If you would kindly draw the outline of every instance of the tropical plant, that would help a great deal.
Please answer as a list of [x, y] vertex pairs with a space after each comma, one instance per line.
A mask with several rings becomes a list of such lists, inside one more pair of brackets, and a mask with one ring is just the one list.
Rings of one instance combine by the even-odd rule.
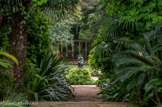
[[112, 0], [109, 1], [105, 0], [100, 1], [104, 4], [106, 8], [105, 9], [106, 13], [113, 14], [118, 14], [120, 18], [120, 19], [130, 21], [140, 22], [144, 24], [144, 27], [142, 28], [149, 30], [152, 25], [153, 24], [158, 23], [162, 21], [162, 17], [161, 14], [162, 14], [160, 10], [162, 9], [162, 1], [160, 0], [155, 0], [147, 1], [141, 0], [143, 1], [135, 0], [129, 0], [125, 1], [121, 0], [112, 1]]
[[160, 82], [162, 67], [162, 61], [161, 57], [162, 47], [161, 34], [162, 34], [161, 30], [161, 26], [160, 29], [156, 25], [155, 30], [154, 30], [148, 33], [145, 33], [143, 36], [143, 44], [136, 43], [136, 42], [127, 40], [128, 49], [120, 52], [113, 56], [116, 60], [116, 64], [117, 70], [116, 68], [117, 76], [115, 80], [123, 82], [128, 81], [126, 88], [127, 91], [131, 91], [136, 88], [138, 89], [139, 101], [140, 104], [149, 105], [154, 105], [155, 102], [159, 104], [161, 99], [162, 95], [161, 91], [162, 85]]
[[[11, 54], [13, 54], [19, 60], [19, 64], [18, 66], [14, 66], [14, 77], [16, 81], [20, 84], [22, 84], [22, 78], [23, 70], [22, 65], [24, 64], [26, 56], [27, 44], [27, 34], [28, 26], [29, 26], [27, 22], [30, 15], [30, 11], [41, 11], [45, 10], [45, 8], [49, 9], [53, 10], [55, 16], [55, 14], [56, 14], [60, 16], [60, 19], [63, 15], [63, 14], [70, 10], [72, 11], [78, 1], [76, 0], [54, 0], [56, 1], [50, 0], [0, 0], [0, 11], [1, 13], [0, 18], [0, 22], [2, 22], [4, 26], [5, 24], [10, 25], [10, 27], [9, 27], [11, 31], [8, 35], [10, 46], [9, 50]], [[42, 8], [43, 6], [44, 8]]]
[[58, 41], [60, 45], [64, 46], [73, 45], [73, 39], [74, 35], [70, 33], [71, 28], [70, 24], [72, 24], [73, 20], [72, 18], [72, 20], [68, 19], [70, 20], [65, 20], [61, 22], [54, 24], [49, 27], [49, 34], [51, 35], [50, 38], [52, 42], [52, 46], [54, 42]]
[[130, 91], [126, 91], [127, 86], [126, 88], [126, 86], [128, 82], [127, 81], [122, 83], [123, 82], [112, 82], [112, 78], [111, 77], [108, 76], [111, 76], [113, 75], [108, 75], [104, 80], [102, 76], [102, 78], [103, 82], [102, 80], [102, 87], [100, 86], [102, 90], [100, 93], [100, 95], [104, 96], [103, 97], [103, 101], [119, 102], [130, 102], [137, 103], [138, 96], [136, 95], [137, 91], [138, 90], [134, 88], [134, 89]]
[[31, 89], [31, 94], [33, 98], [37, 101], [43, 100], [60, 101], [67, 100], [67, 96], [71, 96], [72, 94], [71, 90], [69, 89], [70, 85], [70, 84], [67, 83], [65, 79], [64, 74], [66, 72], [66, 68], [60, 68], [61, 64], [61, 60], [57, 58], [59, 57], [56, 55], [48, 54], [50, 55], [45, 56], [43, 60], [41, 61], [39, 69], [40, 69], [35, 76], [35, 79], [32, 84]]
[[76, 9], [76, 5], [78, 4], [78, 0], [71, 0], [65, 1], [67, 0], [60, 0], [62, 1], [58, 0], [54, 0], [56, 1], [50, 0], [46, 0], [46, 4], [45, 2], [41, 7], [43, 9], [44, 15], [51, 23], [56, 23], [54, 22], [60, 21], [60, 19], [68, 18], [69, 16], [69, 14], [74, 14], [72, 13], [76, 10], [73, 9]]
[[0, 100], [1, 100], [8, 94], [12, 91], [12, 87], [14, 79], [13, 80], [13, 75], [12, 75], [10, 70], [6, 70], [5, 68], [5, 70], [0, 68]]
[[94, 81], [91, 77], [90, 71], [86, 69], [72, 69], [72, 71], [71, 69], [67, 75], [66, 73], [66, 78], [67, 82], [71, 84], [72, 85], [90, 85], [95, 84], [95, 79]]
[[1, 107], [11, 107], [9, 106], [16, 107], [27, 107], [29, 104], [27, 98], [27, 96], [23, 93], [18, 92], [20, 93], [18, 93], [14, 92], [9, 94], [4, 98], [3, 105], [2, 103]]
[[93, 69], [101, 70], [102, 72], [106, 72], [106, 71], [111, 69], [111, 64], [110, 59], [111, 53], [112, 55], [110, 48], [111, 50], [111, 45], [109, 44], [104, 43], [106, 42], [102, 42], [102, 43], [94, 47], [91, 51], [89, 55], [89, 59], [88, 61], [90, 65]]
[[[10, 62], [8, 60], [4, 59], [0, 59], [0, 67], [7, 68], [12, 66]], [[6, 52], [0, 52], [0, 56], [1, 55], [5, 56], [9, 58], [13, 61], [18, 65], [18, 60], [12, 55]]]
[[30, 12], [30, 15], [28, 23], [29, 23], [28, 31], [27, 46], [28, 44], [27, 53], [27, 58], [28, 58], [34, 63], [38, 65], [40, 62], [41, 59], [45, 54], [46, 56], [51, 49], [50, 46], [51, 41], [50, 38], [50, 34], [48, 32], [50, 24], [43, 18], [40, 16], [44, 13], [40, 12], [37, 12], [33, 11], [35, 12]]
[[16, 57], [19, 61], [19, 65], [12, 65], [14, 66], [13, 68], [15, 81], [16, 81], [21, 84], [22, 82], [22, 72], [23, 70], [21, 65], [23, 64], [26, 54], [26, 50], [27, 32], [27, 24], [28, 14], [30, 6], [31, 0], [12, 0], [1, 0], [0, 7], [2, 9], [1, 14], [2, 12], [2, 25], [11, 25], [9, 26], [10, 30], [7, 33], [8, 39], [10, 46], [8, 49], [10, 53]]
[[[6, 94], [8, 94], [11, 90], [11, 86], [13, 83], [13, 78], [11, 70], [12, 72], [12, 66], [11, 62], [7, 59], [3, 57], [0, 58], [0, 99], [4, 98]], [[14, 63], [18, 64], [18, 60], [12, 55], [6, 52], [0, 52], [0, 55], [2, 56], [6, 56], [4, 57], [10, 58], [10, 60], [14, 61]]]
[[[97, 39], [92, 43], [93, 48], [90, 52], [89, 57], [89, 63], [91, 67], [95, 69], [99, 69], [103, 72], [107, 72], [113, 68], [112, 56], [116, 51], [121, 50], [121, 48], [120, 44], [122, 44], [122, 42], [119, 44], [117, 41], [117, 39], [123, 37], [127, 37], [132, 39], [135, 38], [134, 36], [134, 32], [138, 31], [142, 31], [139, 29], [141, 25], [140, 23], [132, 22], [130, 21], [120, 20], [118, 16], [116, 15], [112, 15], [106, 14], [108, 15], [104, 15], [104, 18], [103, 16], [102, 21], [103, 21], [100, 27]], [[137, 36], [135, 37], [137, 38]]]

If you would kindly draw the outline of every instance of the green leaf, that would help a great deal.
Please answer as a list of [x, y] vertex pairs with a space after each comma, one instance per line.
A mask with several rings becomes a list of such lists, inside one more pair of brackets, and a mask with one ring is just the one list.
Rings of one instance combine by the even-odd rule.
[[0, 52], [0, 56], [1, 55], [5, 56], [11, 59], [18, 65], [18, 60], [12, 55], [6, 52]]

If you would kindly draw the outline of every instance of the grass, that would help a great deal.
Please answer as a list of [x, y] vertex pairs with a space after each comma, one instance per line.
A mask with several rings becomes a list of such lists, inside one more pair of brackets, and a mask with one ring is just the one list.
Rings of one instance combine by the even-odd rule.
[[[89, 65], [83, 65], [84, 70], [85, 69], [87, 69], [92, 73], [94, 71]], [[78, 65], [65, 65], [65, 67], [69, 67], [70, 69], [74, 69], [78, 68]]]
[[[70, 68], [71, 69], [78, 68], [78, 65], [65, 65], [65, 66]], [[90, 69], [89, 65], [84, 65], [84, 67], [83, 65], [84, 69]]]
[[[83, 64], [83, 69], [86, 69], [90, 71], [91, 75], [96, 76], [99, 74], [95, 71], [97, 70], [92, 69], [89, 65], [85, 64], [84, 66]], [[65, 67], [69, 67], [71, 69], [69, 70], [74, 69], [78, 68], [78, 65], [64, 64]], [[71, 61], [77, 61], [75, 60], [64, 60], [64, 63], [67, 63]]]

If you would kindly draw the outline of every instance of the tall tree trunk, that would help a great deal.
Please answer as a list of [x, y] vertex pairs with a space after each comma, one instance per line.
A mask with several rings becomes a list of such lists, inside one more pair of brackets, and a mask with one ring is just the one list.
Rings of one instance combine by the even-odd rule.
[[[26, 22], [25, 17], [27, 15], [22, 15], [21, 11], [18, 12], [13, 14], [11, 24], [12, 24], [11, 26], [12, 30], [11, 34], [9, 38], [9, 41], [10, 45], [9, 52], [17, 58], [19, 62], [19, 65], [14, 64], [13, 68], [14, 72], [14, 80], [20, 85], [24, 84], [23, 83], [23, 79], [22, 77], [23, 73], [23, 69], [22, 65], [24, 62], [26, 56], [27, 40], [27, 24], [25, 23], [21, 23], [24, 21]], [[30, 2], [30, 0], [22, 0], [23, 3], [22, 3], [25, 8], [25, 11], [28, 12], [28, 5]]]

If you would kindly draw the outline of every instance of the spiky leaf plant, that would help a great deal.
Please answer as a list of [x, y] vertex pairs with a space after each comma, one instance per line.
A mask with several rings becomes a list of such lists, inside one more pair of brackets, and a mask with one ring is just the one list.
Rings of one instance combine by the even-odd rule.
[[67, 97], [67, 96], [71, 96], [72, 94], [71, 90], [69, 89], [70, 85], [66, 82], [64, 75], [64, 72], [66, 72], [66, 68], [61, 68], [61, 61], [62, 60], [58, 59], [57, 55], [55, 55], [49, 54], [49, 55], [44, 57], [40, 64], [40, 70], [36, 75], [35, 81], [34, 79], [31, 89], [31, 91], [32, 95], [36, 101], [44, 100], [59, 101], [63, 101], [68, 100]]
[[[137, 90], [138, 88], [139, 96], [139, 103], [146, 105], [148, 104], [152, 104], [155, 102], [159, 102], [162, 96], [161, 90], [162, 86], [161, 79], [160, 79], [162, 76], [162, 60], [160, 54], [161, 56], [162, 48], [162, 42], [160, 38], [160, 35], [156, 35], [157, 31], [156, 32], [157, 28], [151, 32], [145, 33], [143, 36], [143, 44], [140, 44], [136, 42], [130, 40], [130, 41], [127, 40], [128, 49], [127, 49], [116, 54], [114, 57], [116, 59], [116, 63], [117, 71], [116, 69], [117, 74], [116, 81], [120, 81], [123, 82], [128, 81], [127, 87], [127, 91], [130, 91], [136, 88]], [[158, 34], [160, 34], [160, 30], [162, 29], [159, 29]]]

